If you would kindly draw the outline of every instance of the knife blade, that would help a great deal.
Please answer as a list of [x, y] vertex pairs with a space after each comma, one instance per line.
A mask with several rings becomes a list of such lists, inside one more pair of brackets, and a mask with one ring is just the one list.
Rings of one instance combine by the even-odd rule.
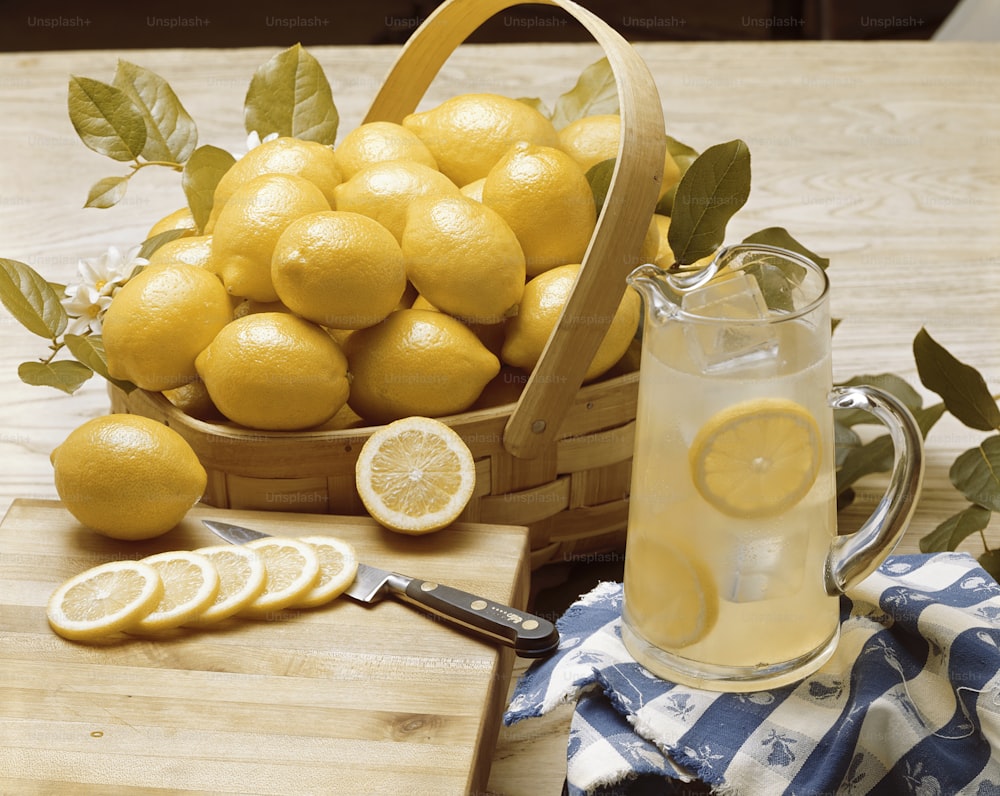
[[[377, 568], [361, 562], [353, 583], [345, 590], [346, 595], [363, 604], [373, 604], [387, 597], [392, 597], [440, 617], [482, 638], [499, 642], [514, 649], [515, 653], [524, 658], [543, 658], [557, 649], [559, 641], [558, 631], [552, 623], [539, 616], [445, 585]], [[201, 520], [206, 527], [227, 542], [241, 544], [271, 535], [260, 531], [216, 520]]]

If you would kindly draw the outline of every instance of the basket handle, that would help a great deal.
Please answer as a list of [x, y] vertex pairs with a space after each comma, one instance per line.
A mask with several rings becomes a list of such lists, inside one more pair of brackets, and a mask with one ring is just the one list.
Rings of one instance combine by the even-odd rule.
[[[560, 7], [582, 24], [604, 50], [615, 77], [620, 106], [621, 134], [617, 160], [606, 198], [573, 291], [505, 427], [504, 444], [509, 453], [522, 458], [534, 458], [553, 443], [583, 381], [583, 377], [608, 328], [626, 288], [625, 277], [639, 262], [639, 253], [658, 197], [666, 143], [661, 101], [649, 69], [628, 42], [596, 15], [570, 0], [537, 0], [532, 4]], [[399, 122], [415, 108], [448, 56], [485, 21], [502, 10], [522, 4], [521, 0], [447, 0], [424, 21], [404, 46], [372, 104], [364, 121], [382, 120]]]

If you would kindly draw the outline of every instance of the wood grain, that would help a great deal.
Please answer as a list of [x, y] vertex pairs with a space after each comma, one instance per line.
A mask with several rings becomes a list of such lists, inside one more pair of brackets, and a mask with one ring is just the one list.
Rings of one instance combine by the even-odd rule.
[[45, 602], [60, 581], [92, 565], [118, 557], [139, 557], [168, 549], [190, 549], [219, 542], [197, 519], [219, 517], [279, 535], [332, 534], [353, 544], [360, 558], [375, 565], [476, 591], [501, 603], [523, 605], [528, 597], [525, 532], [509, 526], [457, 525], [429, 539], [402, 538], [365, 519], [196, 509], [171, 533], [150, 542], [127, 544], [100, 537], [79, 525], [57, 502], [15, 501], [0, 530], [0, 791], [27, 783], [40, 793], [73, 786], [75, 792], [105, 793], [108, 786], [251, 793], [465, 793], [485, 788], [514, 657], [390, 600], [369, 608], [343, 598], [322, 609], [280, 612], [262, 620], [233, 618], [207, 630], [175, 630], [155, 639], [120, 635], [96, 644], [69, 643], [50, 632], [45, 617]]
[[[731, 222], [727, 239], [733, 242], [766, 226], [784, 226], [811, 249], [831, 258], [832, 312], [842, 320], [834, 338], [835, 377], [894, 372], [909, 380], [929, 404], [937, 399], [918, 384], [910, 343], [922, 326], [955, 355], [982, 371], [994, 395], [1000, 393], [1000, 141], [1000, 44], [907, 42], [863, 42], [636, 44], [659, 89], [668, 133], [698, 149], [740, 137], [752, 152], [753, 188], [748, 203]], [[123, 170], [81, 147], [64, 110], [69, 74], [110, 79], [118, 56], [153, 69], [168, 79], [199, 125], [201, 142], [243, 151], [242, 100], [252, 71], [274, 51], [272, 49], [100, 51], [0, 55], [0, 256], [29, 261], [55, 282], [72, 279], [78, 257], [99, 255], [108, 245], [133, 246], [156, 219], [184, 203], [174, 174], [140, 173], [121, 207], [105, 211], [81, 209], [87, 190], [95, 180]], [[95, 382], [71, 398], [20, 384], [15, 374], [18, 362], [45, 353], [45, 340], [33, 337], [0, 312], [0, 505], [19, 497], [54, 497], [48, 453], [77, 424], [108, 409], [104, 386]], [[550, 105], [602, 51], [597, 45], [463, 45], [447, 60], [422, 101], [423, 108], [468, 89], [544, 98]], [[558, 795], [564, 778], [569, 712], [564, 711], [501, 730], [488, 789], [493, 793]], [[927, 436], [928, 471], [916, 516], [899, 550], [916, 551], [919, 538], [966, 504], [947, 479], [952, 460], [987, 436], [946, 417]], [[345, 132], [360, 123], [396, 55], [397, 47], [311, 47], [329, 76]], [[877, 501], [883, 482], [875, 476], [859, 485], [858, 501], [839, 518], [845, 527], [857, 525]], [[993, 520], [985, 537], [1000, 545], [1000, 522]], [[973, 537], [960, 548], [975, 553], [983, 544]]]

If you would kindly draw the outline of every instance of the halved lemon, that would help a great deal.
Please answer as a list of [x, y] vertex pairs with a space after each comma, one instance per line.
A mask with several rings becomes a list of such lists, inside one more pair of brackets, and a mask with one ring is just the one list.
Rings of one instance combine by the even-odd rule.
[[185, 624], [199, 627], [221, 621], [237, 613], [254, 601], [265, 590], [267, 573], [263, 558], [254, 550], [244, 546], [219, 545], [202, 548], [195, 551], [212, 562], [219, 574], [220, 581], [219, 589], [214, 601], [205, 608], [199, 615]]
[[263, 617], [293, 605], [310, 591], [318, 581], [320, 573], [319, 557], [315, 548], [299, 539], [279, 537], [267, 537], [246, 543], [246, 547], [258, 553], [263, 559], [266, 571], [266, 582], [264, 590], [241, 611], [242, 616]]
[[441, 421], [419, 416], [412, 416], [392, 422], [375, 432], [362, 446], [356, 466], [356, 483], [359, 496], [371, 516], [387, 528], [409, 534], [422, 534], [441, 529], [455, 520], [470, 500], [475, 484], [475, 468], [472, 454], [465, 442], [455, 431]]
[[358, 560], [353, 547], [345, 541], [333, 537], [323, 536], [308, 536], [300, 539], [316, 549], [320, 564], [320, 575], [318, 581], [308, 593], [294, 604], [294, 608], [310, 608], [325, 604], [343, 593], [354, 580], [358, 569]]
[[54, 591], [47, 604], [47, 618], [52, 629], [63, 638], [87, 642], [129, 628], [153, 610], [159, 602], [164, 591], [164, 585], [157, 570], [145, 563], [129, 560], [116, 560], [89, 569], [69, 579]]
[[159, 574], [165, 589], [158, 604], [151, 612], [137, 622], [129, 631], [136, 633], [154, 633], [178, 627], [197, 616], [214, 601], [219, 589], [220, 579], [218, 571], [209, 559], [192, 551], [179, 550], [165, 552], [145, 557], [142, 561], [155, 569]]
[[719, 597], [717, 588], [705, 564], [693, 556], [686, 555], [671, 545], [661, 542], [643, 544], [640, 551], [630, 551], [624, 575], [626, 609], [630, 620], [646, 640], [658, 647], [666, 649], [679, 649], [690, 645], [706, 636], [717, 621]]
[[812, 414], [798, 403], [783, 398], [758, 398], [739, 403], [719, 412], [708, 420], [697, 434], [689, 450], [689, 460], [693, 481], [698, 491], [712, 506], [729, 516], [740, 518], [756, 518], [777, 515], [798, 503], [810, 490], [818, 474], [821, 454], [821, 437], [818, 425]]

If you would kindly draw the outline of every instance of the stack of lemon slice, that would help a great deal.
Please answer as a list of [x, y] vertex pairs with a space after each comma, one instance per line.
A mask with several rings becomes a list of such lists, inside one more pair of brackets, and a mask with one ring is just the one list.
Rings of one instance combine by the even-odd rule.
[[67, 580], [52, 593], [47, 608], [48, 623], [56, 633], [70, 640], [91, 641], [116, 633], [154, 634], [180, 627], [208, 627], [234, 615], [266, 619], [287, 608], [313, 608], [331, 601], [345, 591], [356, 575], [358, 563], [353, 546], [335, 537], [313, 536], [306, 539], [270, 537], [240, 546], [212, 546], [193, 551], [169, 551], [138, 560], [118, 560], [95, 566]]

